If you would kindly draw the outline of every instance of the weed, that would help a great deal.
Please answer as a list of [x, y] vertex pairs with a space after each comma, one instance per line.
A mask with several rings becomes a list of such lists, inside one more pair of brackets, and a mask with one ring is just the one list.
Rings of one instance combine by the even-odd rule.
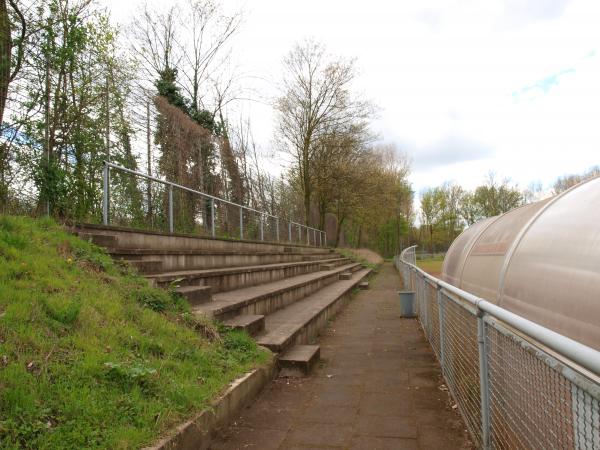
[[109, 380], [117, 382], [129, 387], [132, 385], [139, 385], [143, 387], [148, 387], [151, 381], [151, 377], [157, 373], [156, 369], [144, 365], [140, 363], [128, 364], [109, 362], [103, 363], [107, 370], [106, 375]]
[[160, 312], [165, 311], [173, 302], [168, 293], [148, 286], [141, 286], [132, 292], [132, 295], [135, 300], [142, 305], [155, 311]]
[[77, 293], [69, 295], [61, 292], [62, 293], [48, 295], [40, 297], [40, 301], [43, 307], [43, 309], [49, 318], [68, 326], [74, 324], [78, 317], [81, 307], [81, 301]]

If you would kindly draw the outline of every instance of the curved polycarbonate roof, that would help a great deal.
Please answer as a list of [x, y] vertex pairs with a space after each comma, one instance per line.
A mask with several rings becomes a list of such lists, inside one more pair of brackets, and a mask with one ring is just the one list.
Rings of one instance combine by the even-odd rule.
[[442, 278], [452, 284], [544, 326], [594, 348], [600, 349], [600, 178], [594, 178], [550, 199], [520, 207], [502, 215], [486, 219], [468, 228], [453, 243], [444, 260]]

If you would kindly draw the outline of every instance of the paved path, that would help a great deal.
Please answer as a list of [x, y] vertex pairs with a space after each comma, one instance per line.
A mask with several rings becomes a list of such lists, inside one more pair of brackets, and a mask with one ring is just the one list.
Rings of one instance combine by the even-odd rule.
[[416, 320], [400, 318], [397, 297], [399, 278], [391, 264], [386, 263], [375, 278], [371, 280], [371, 290], [361, 291], [330, 325], [320, 338], [322, 363], [309, 379], [278, 379], [269, 385], [255, 403], [243, 412], [242, 416], [226, 430], [212, 448], [221, 449], [291, 450], [296, 449], [452, 449], [471, 448], [461, 419], [452, 407], [448, 394], [441, 388], [441, 374], [432, 352]]

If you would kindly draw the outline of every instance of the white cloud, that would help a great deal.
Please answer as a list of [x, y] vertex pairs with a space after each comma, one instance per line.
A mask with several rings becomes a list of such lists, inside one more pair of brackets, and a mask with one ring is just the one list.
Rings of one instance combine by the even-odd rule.
[[412, 148], [412, 167], [416, 170], [423, 170], [428, 171], [435, 168], [448, 166], [448, 165], [480, 160], [488, 158], [492, 156], [494, 151], [489, 145], [474, 141], [458, 134], [450, 133], [435, 141], [427, 144], [421, 147], [409, 144], [401, 144], [401, 148]]
[[[598, 162], [600, 147], [600, 57], [594, 52], [600, 47], [600, 2], [593, 0], [495, 0], [395, 2], [372, 0], [368, 4], [355, 0], [286, 2], [274, 0], [222, 0], [227, 7], [244, 7], [248, 14], [236, 42], [235, 58], [246, 71], [257, 77], [247, 80], [268, 99], [276, 94], [273, 82], [280, 77], [280, 61], [294, 43], [310, 35], [326, 43], [332, 52], [357, 57], [361, 73], [356, 87], [381, 106], [380, 118], [374, 123], [375, 130], [388, 141], [396, 141], [415, 161], [412, 177], [416, 190], [452, 179], [468, 188], [479, 184], [490, 169], [510, 177], [524, 188], [532, 180], [540, 180], [547, 185], [556, 177], [567, 172], [581, 171]], [[250, 103], [237, 108], [251, 114], [257, 140], [265, 149], [271, 145], [273, 114], [268, 103]], [[112, 7], [124, 9], [123, 2], [103, 0]]]

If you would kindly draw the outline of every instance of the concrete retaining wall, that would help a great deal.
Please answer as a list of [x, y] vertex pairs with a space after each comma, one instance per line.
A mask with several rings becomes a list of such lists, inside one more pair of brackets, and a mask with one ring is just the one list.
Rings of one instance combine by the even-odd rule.
[[276, 356], [272, 355], [271, 359], [261, 367], [234, 381], [225, 393], [212, 403], [211, 407], [198, 414], [193, 418], [174, 429], [170, 435], [162, 439], [153, 446], [143, 450], [205, 450], [209, 447], [214, 435], [217, 430], [226, 426], [239, 414], [240, 410], [249, 404], [275, 376], [277, 371]]

